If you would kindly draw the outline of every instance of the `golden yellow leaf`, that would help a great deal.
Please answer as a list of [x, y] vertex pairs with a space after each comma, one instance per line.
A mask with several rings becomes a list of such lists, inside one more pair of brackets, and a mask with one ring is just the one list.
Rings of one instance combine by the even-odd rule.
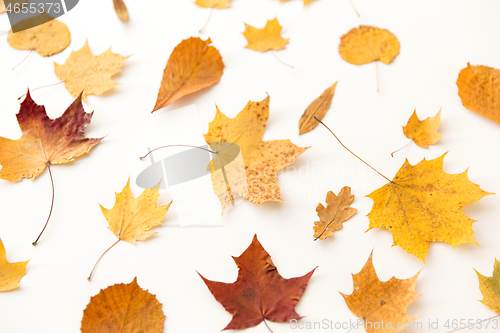
[[296, 146], [288, 140], [262, 141], [265, 128], [269, 115], [269, 96], [260, 102], [249, 102], [243, 110], [234, 118], [229, 118], [217, 109], [215, 118], [209, 125], [209, 132], [204, 136], [207, 143], [219, 154], [228, 146], [223, 143], [231, 143], [240, 148], [245, 168], [238, 168], [237, 162], [222, 168], [218, 167], [212, 161], [212, 171], [211, 175], [214, 191], [221, 201], [222, 213], [231, 205], [235, 197], [243, 197], [258, 205], [267, 201], [283, 201], [277, 181], [277, 172], [283, 168], [293, 163], [296, 158], [308, 148], [301, 148]]
[[354, 208], [350, 207], [354, 199], [354, 195], [350, 194], [351, 188], [347, 186], [343, 186], [337, 197], [332, 191], [328, 191], [326, 198], [327, 207], [325, 208], [320, 202], [316, 209], [320, 221], [314, 222], [314, 238], [323, 240], [334, 235], [334, 231], [342, 229], [342, 224], [355, 214], [358, 211]]
[[135, 244], [138, 240], [143, 241], [157, 233], [150, 229], [160, 224], [166, 214], [171, 203], [163, 206], [155, 206], [160, 195], [158, 189], [146, 189], [138, 198], [134, 198], [130, 186], [130, 178], [121, 193], [116, 193], [116, 198], [114, 206], [109, 210], [101, 206], [102, 212], [109, 224], [109, 228], [119, 240], [126, 241]]
[[481, 302], [495, 312], [500, 314], [500, 262], [495, 259], [494, 268], [492, 277], [487, 277], [483, 275], [476, 271], [479, 280], [479, 284], [480, 290], [483, 296], [483, 300]]
[[337, 83], [336, 81], [333, 85], [328, 88], [316, 99], [310, 104], [304, 112], [299, 121], [299, 135], [309, 132], [316, 127], [320, 123], [313, 118], [316, 116], [321, 121], [329, 109], [333, 98], [335, 89]]
[[248, 42], [247, 48], [258, 51], [264, 52], [270, 50], [279, 50], [284, 49], [289, 39], [283, 39], [280, 34], [282, 28], [278, 22], [277, 18], [273, 19], [274, 20], [269, 20], [264, 28], [262, 29], [255, 28], [245, 23], [246, 29], [243, 34], [246, 38]]
[[103, 53], [97, 56], [93, 56], [89, 48], [88, 40], [79, 51], [73, 51], [62, 66], [54, 62], [54, 69], [55, 73], [65, 84], [66, 89], [70, 92], [72, 96], [77, 96], [83, 92], [82, 99], [86, 101], [86, 95], [101, 95], [118, 84], [110, 78], [120, 72], [123, 63], [128, 57], [112, 53], [110, 49]]
[[[34, 50], [45, 57], [61, 52], [70, 44], [71, 40], [70, 33], [66, 25], [59, 21], [54, 19], [49, 15], [45, 13], [40, 14], [40, 15], [19, 21], [13, 28], [18, 32], [14, 33], [12, 28], [9, 32], [8, 37], [8, 42], [13, 48], [23, 50]], [[26, 30], [25, 27], [32, 27]]]
[[406, 137], [415, 142], [415, 144], [423, 148], [428, 148], [428, 146], [436, 143], [442, 135], [436, 132], [440, 125], [440, 117], [441, 109], [436, 116], [430, 117], [420, 121], [416, 114], [416, 109], [408, 121], [407, 126], [403, 126], [403, 131]]
[[166, 106], [178, 99], [182, 97], [213, 85], [219, 81], [223, 73], [224, 65], [219, 51], [215, 47], [211, 46], [211, 39], [204, 41], [197, 37], [192, 37], [185, 40], [176, 46], [171, 55], [164, 70], [163, 76], [156, 103], [153, 112]]
[[116, 284], [102, 290], [96, 295], [92, 297], [89, 303], [84, 311], [81, 328], [81, 333], [162, 333], [164, 330], [164, 325], [165, 317], [162, 310], [162, 305], [153, 294], [141, 288], [137, 283], [137, 277], [130, 284]]
[[444, 155], [430, 161], [424, 160], [415, 165], [411, 165], [407, 159], [392, 181], [368, 195], [374, 202], [372, 209], [368, 215], [370, 221], [369, 229], [384, 227], [393, 233], [393, 244], [401, 247], [407, 252], [416, 256], [424, 262], [431, 243], [437, 241], [449, 243], [454, 247], [460, 244], [469, 243], [477, 244], [473, 236], [472, 225], [474, 221], [465, 215], [461, 208], [487, 195], [493, 194], [484, 191], [477, 185], [468, 180], [466, 171], [460, 174], [449, 174], [442, 171]]
[[457, 85], [459, 89], [458, 93], [464, 106], [468, 109], [493, 120], [500, 123], [500, 70], [494, 68], [483, 66], [471, 66], [469, 63], [466, 68], [462, 69], [457, 80]]
[[339, 53], [344, 60], [355, 65], [360, 65], [376, 61], [381, 61], [382, 63], [389, 64], [399, 53], [400, 46], [399, 42], [395, 36], [387, 30], [369, 26], [359, 26], [361, 27], [351, 29], [348, 33], [341, 37], [341, 43], [339, 46]]
[[405, 328], [405, 324], [410, 323], [416, 319], [408, 316], [405, 309], [417, 298], [422, 295], [415, 294], [415, 286], [419, 273], [408, 279], [399, 279], [392, 277], [389, 281], [383, 282], [379, 280], [372, 262], [372, 253], [362, 269], [358, 274], [353, 274], [353, 284], [354, 290], [349, 296], [341, 293], [349, 308], [357, 317], [363, 319], [365, 328], [368, 333], [393, 333], [401, 331]]
[[117, 15], [119, 19], [123, 22], [127, 22], [129, 18], [129, 16], [127, 8], [123, 0], [113, 0], [114, 8]]
[[231, 0], [196, 0], [195, 3], [197, 5], [204, 8], [211, 8], [220, 9], [229, 8], [230, 6]]
[[10, 263], [7, 261], [5, 247], [0, 239], [0, 291], [7, 291], [15, 289], [19, 287], [19, 282], [22, 277], [26, 274], [26, 267], [29, 261]]

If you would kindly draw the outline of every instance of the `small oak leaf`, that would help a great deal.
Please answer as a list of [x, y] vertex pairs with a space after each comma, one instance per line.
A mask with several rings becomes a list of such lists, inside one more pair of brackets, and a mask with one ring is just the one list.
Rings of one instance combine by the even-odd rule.
[[29, 261], [10, 263], [7, 261], [5, 247], [0, 239], [0, 291], [7, 291], [15, 289], [19, 287], [19, 282], [22, 277], [26, 274], [26, 267]]
[[337, 82], [328, 88], [316, 99], [310, 104], [304, 112], [299, 121], [299, 135], [304, 134], [309, 132], [316, 127], [319, 123], [314, 117], [319, 118], [317, 119], [322, 120], [326, 113], [329, 109], [331, 105], [335, 90]]
[[283, 39], [280, 34], [282, 29], [276, 17], [274, 20], [269, 20], [264, 28], [262, 29], [255, 28], [245, 23], [246, 29], [243, 33], [249, 43], [245, 47], [257, 51], [263, 52], [271, 50], [279, 50], [284, 49], [289, 39]]
[[500, 262], [495, 259], [493, 274], [490, 278], [483, 275], [476, 271], [479, 280], [479, 284], [480, 290], [483, 296], [483, 300], [481, 302], [495, 312], [500, 314]]
[[428, 148], [428, 146], [436, 143], [442, 135], [436, 132], [440, 125], [440, 119], [441, 109], [436, 116], [430, 117], [420, 121], [416, 114], [416, 109], [408, 121], [407, 126], [403, 126], [403, 131], [406, 137], [415, 142], [415, 144], [423, 148]]

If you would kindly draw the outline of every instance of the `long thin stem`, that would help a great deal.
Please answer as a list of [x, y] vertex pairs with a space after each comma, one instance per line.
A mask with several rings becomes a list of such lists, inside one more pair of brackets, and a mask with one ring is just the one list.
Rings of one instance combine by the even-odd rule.
[[209, 14], [205, 23], [202, 27], [202, 28], [199, 29], [199, 33], [201, 34], [202, 32], [207, 26], [211, 18], [213, 10], [213, 8], [210, 8], [209, 10]]
[[7, 34], [8, 34], [9, 31], [3, 31], [5, 32], [0, 32], [0, 36]]
[[360, 15], [354, 4], [352, 0], [349, 0], [352, 6], [358, 17], [360, 17]]
[[54, 204], [54, 193], [55, 195], [54, 184], [50, 166], [50, 163], [47, 163], [47, 166], [49, 173], [52, 189], [52, 194], [51, 205], [48, 217], [46, 222], [42, 230], [37, 238], [32, 244], [34, 246], [35, 246], [46, 228], [50, 219], [52, 212]]
[[279, 58], [278, 57], [276, 54], [276, 53], [273, 49], [272, 52], [274, 56], [278, 61], [287, 66], [293, 69], [294, 68], [293, 66], [288, 64], [284, 62]]
[[94, 265], [90, 274], [87, 279], [90, 281], [92, 275], [97, 265], [97, 264], [104, 255], [113, 247], [121, 240], [119, 238], [116, 242], [111, 245], [108, 249], [104, 251], [100, 257], [98, 259]]
[[476, 325], [480, 324], [486, 321], [488, 321], [495, 318], [500, 317], [500, 315], [497, 315], [490, 318], [485, 319], [479, 322], [477, 322], [473, 324], [471, 324], [463, 328], [461, 328], [446, 332], [447, 333], [451, 333], [459, 331], [466, 329], [468, 329], [475, 326]]
[[391, 153], [391, 157], [393, 157], [395, 153], [405, 148], [412, 142], [414, 141], [412, 140], [410, 140], [406, 145], [396, 150]]
[[378, 70], [378, 61], [375, 61], [375, 67], [376, 81], [377, 89], [377, 93], [379, 93], [379, 85]]
[[168, 145], [159, 147], [154, 149], [150, 151], [145, 155], [139, 158], [141, 159], [141, 160], [145, 158], [150, 154], [155, 151], [163, 148], [174, 147], [188, 147], [201, 149], [214, 154], [217, 154], [217, 152], [201, 147], [189, 145], [175, 144], [177, 145]]
[[316, 120], [324, 126], [324, 127], [330, 131], [330, 132], [344, 148], [361, 161], [377, 173], [381, 176], [387, 180], [392, 183], [392, 181], [388, 178], [382, 174], [366, 162], [354, 153], [343, 144], [331, 129], [315, 116], [314, 117], [315, 121]]
[[19, 63], [16, 65], [11, 69], [12, 71], [26, 60], [31, 54], [34, 50], [35, 49], [31, 49], [27, 56]]
[[[66, 81], [61, 81], [59, 82], [43, 86], [38, 87], [30, 90], [30, 92], [36, 91], [36, 90], [52, 86], [58, 85], [65, 82]], [[19, 100], [25, 96], [26, 96], [26, 93], [17, 98], [19, 99], [17, 100]]]
[[265, 325], [271, 333], [273, 333], [273, 332], [268, 325], [266, 320], [265, 319], [264, 317], [263, 320], [263, 321]]

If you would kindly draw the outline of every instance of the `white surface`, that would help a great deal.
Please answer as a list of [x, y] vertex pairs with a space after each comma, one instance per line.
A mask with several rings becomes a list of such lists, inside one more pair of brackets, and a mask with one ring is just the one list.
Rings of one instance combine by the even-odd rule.
[[[296, 124], [307, 105], [332, 83], [339, 80], [331, 109], [324, 120], [351, 149], [391, 179], [407, 157], [412, 164], [447, 153], [443, 170], [456, 174], [468, 168], [469, 179], [489, 192], [500, 192], [497, 145], [500, 139], [500, 125], [462, 107], [455, 81], [467, 62], [499, 68], [500, 1], [448, 1], [353, 0], [362, 16], [357, 18], [348, 0], [319, 0], [303, 9], [301, 0], [280, 3], [276, 0], [234, 0], [231, 9], [215, 10], [202, 38], [210, 37], [222, 56], [226, 66], [221, 82], [152, 114], [164, 67], [173, 48], [182, 40], [196, 35], [210, 13], [188, 1], [126, 0], [131, 19], [126, 25], [117, 20], [111, 0], [83, 0], [75, 9], [61, 18], [71, 30], [72, 42], [64, 52], [46, 59], [34, 53], [20, 66], [10, 71], [29, 52], [11, 49], [4, 36], [0, 37], [0, 136], [16, 138], [21, 135], [15, 116], [20, 106], [17, 98], [31, 88], [57, 82], [51, 61], [61, 63], [88, 39], [92, 53], [98, 54], [112, 47], [113, 52], [131, 56], [115, 79], [122, 84], [103, 96], [89, 96], [86, 111], [96, 110], [87, 137], [107, 136], [90, 154], [70, 164], [52, 167], [56, 189], [54, 211], [48, 228], [36, 248], [31, 245], [44, 224], [50, 204], [50, 185], [47, 171], [34, 181], [24, 180], [18, 183], [0, 182], [0, 236], [6, 248], [9, 262], [31, 259], [19, 289], [0, 294], [0, 332], [12, 333], [25, 332], [60, 333], [79, 332], [83, 312], [92, 295], [115, 283], [129, 283], [137, 275], [139, 285], [156, 295], [166, 316], [165, 332], [219, 332], [232, 318], [213, 297], [195, 271], [214, 281], [234, 282], [237, 270], [231, 256], [239, 256], [256, 234], [284, 277], [300, 276], [319, 265], [296, 309], [306, 323], [325, 319], [343, 322], [355, 319], [338, 292], [352, 293], [352, 274], [360, 271], [373, 248], [375, 269], [381, 279], [409, 278], [421, 270], [416, 292], [424, 294], [409, 306], [408, 315], [420, 317], [425, 332], [446, 332], [445, 319], [478, 319], [490, 317], [495, 314], [477, 300], [482, 299], [474, 269], [491, 276], [495, 256], [500, 257], [500, 208], [498, 196], [489, 196], [464, 208], [465, 214], [478, 221], [472, 226], [479, 245], [461, 245], [454, 249], [448, 244], [432, 243], [425, 264], [392, 244], [391, 232], [383, 229], [366, 232], [372, 200], [364, 196], [385, 184], [385, 180], [354, 158], [322, 127], [299, 138]], [[115, 240], [97, 204], [110, 208], [114, 202], [114, 191], [121, 191], [129, 176], [150, 164], [137, 158], [146, 152], [137, 123], [159, 118], [167, 111], [194, 104], [202, 115], [203, 133], [215, 114], [215, 102], [226, 115], [234, 117], [249, 100], [262, 100], [268, 93], [271, 97], [270, 119], [263, 139], [268, 140], [289, 138], [299, 146], [313, 146], [278, 177], [285, 201], [256, 206], [246, 200], [220, 218], [221, 228], [179, 228], [175, 214], [168, 213], [156, 237], [134, 245], [122, 242], [106, 254], [98, 266], [90, 283], [86, 279], [96, 259]], [[374, 64], [355, 66], [344, 62], [337, 53], [340, 36], [362, 23], [388, 29], [401, 41], [401, 53], [391, 65], [379, 64], [380, 93], [376, 93]], [[339, 191], [344, 184], [352, 187], [356, 198], [353, 205], [359, 212], [330, 240], [313, 242], [312, 232], [317, 202], [324, 202], [327, 190]], [[244, 22], [259, 27], [277, 15], [283, 27], [282, 35], [291, 41], [277, 56], [296, 67], [292, 70], [278, 62], [271, 54], [245, 49]], [[390, 152], [408, 143], [401, 130], [416, 107], [420, 119], [435, 115], [442, 107], [441, 141], [427, 150], [411, 145], [391, 158]], [[58, 117], [73, 100], [62, 85], [32, 92], [35, 102], [46, 105], [49, 116]], [[285, 324], [269, 323], [274, 332], [297, 332]], [[0, 16], [0, 32], [9, 29], [6, 14]], [[426, 329], [429, 321], [439, 320], [440, 330]], [[169, 203], [171, 194], [165, 191], [159, 203]], [[165, 134], [176, 128], [175, 124], [164, 123]], [[268, 332], [263, 324], [247, 332]], [[142, 189], [133, 187], [136, 196]], [[473, 329], [477, 332], [497, 331]]]

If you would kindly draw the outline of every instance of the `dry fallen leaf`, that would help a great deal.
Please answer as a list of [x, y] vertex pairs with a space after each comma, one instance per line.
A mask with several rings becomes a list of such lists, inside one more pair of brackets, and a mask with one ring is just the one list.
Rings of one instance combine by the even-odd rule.
[[321, 239], [323, 240], [334, 235], [334, 231], [342, 229], [342, 224], [354, 215], [358, 211], [354, 208], [350, 207], [354, 199], [354, 195], [350, 194], [351, 188], [347, 186], [343, 186], [337, 197], [332, 191], [328, 191], [326, 198], [327, 207], [325, 208], [320, 202], [316, 209], [320, 221], [316, 221], [314, 227], [313, 226], [315, 239]]
[[[54, 19], [49, 15], [45, 13], [40, 14], [40, 15], [19, 21], [9, 32], [8, 37], [8, 42], [13, 48], [23, 50], [34, 50], [45, 57], [61, 52], [70, 44], [71, 40], [70, 33], [66, 25], [59, 21]], [[13, 29], [19, 32], [14, 33]], [[32, 27], [27, 29], [24, 27]]]
[[86, 101], [86, 95], [101, 95], [118, 84], [110, 78], [120, 72], [123, 63], [128, 57], [112, 53], [110, 49], [103, 53], [97, 56], [93, 56], [89, 48], [87, 40], [85, 44], [79, 51], [73, 51], [62, 66], [54, 62], [54, 70], [56, 75], [65, 83], [66, 89], [70, 92], [72, 96], [77, 96], [83, 92], [82, 99]]
[[215, 118], [209, 125], [209, 131], [204, 137], [206, 141], [218, 154], [223, 152], [227, 145], [226, 143], [231, 143], [240, 148], [245, 168], [238, 168], [236, 164], [222, 168], [213, 165], [211, 174], [214, 191], [221, 201], [222, 213], [231, 205], [235, 197], [243, 197], [258, 205], [267, 201], [283, 201], [277, 181], [277, 172], [290, 164], [308, 148], [301, 148], [296, 146], [288, 140], [262, 141], [264, 132], [269, 115], [269, 96], [261, 102], [249, 102], [243, 110], [234, 118], [229, 118], [217, 109]]
[[449, 243], [454, 247], [460, 244], [467, 243], [477, 244], [473, 236], [472, 225], [474, 221], [465, 215], [461, 208], [487, 195], [492, 194], [484, 191], [477, 185], [468, 180], [466, 171], [460, 174], [449, 174], [442, 171], [444, 155], [429, 161], [424, 159], [416, 165], [410, 165], [407, 159], [392, 181], [368, 195], [374, 202], [372, 209], [368, 215], [370, 222], [369, 229], [384, 227], [392, 232], [394, 244], [401, 247], [406, 251], [416, 256], [424, 262], [431, 243], [437, 241]]
[[316, 99], [310, 104], [304, 112], [299, 121], [299, 135], [304, 134], [309, 132], [316, 127], [320, 123], [314, 119], [315, 115], [321, 121], [329, 109], [333, 98], [335, 89], [337, 83], [336, 81], [333, 85], [328, 88]]
[[123, 22], [127, 22], [129, 18], [129, 16], [127, 8], [123, 0], [113, 0], [114, 8], [117, 15], [119, 19]]
[[164, 329], [164, 325], [165, 317], [162, 310], [162, 304], [158, 301], [154, 295], [139, 287], [137, 283], [137, 277], [130, 284], [116, 284], [100, 291], [97, 295], [92, 297], [89, 303], [84, 311], [81, 328], [82, 333], [116, 333], [120, 332], [127, 333], [162, 333]]
[[494, 68], [483, 66], [471, 66], [469, 63], [466, 68], [462, 69], [457, 80], [457, 85], [459, 89], [458, 93], [464, 106], [468, 109], [478, 113], [490, 119], [500, 123], [500, 70]]
[[211, 8], [220, 9], [229, 8], [230, 6], [231, 0], [196, 0], [195, 3], [197, 5], [204, 8]]
[[150, 228], [162, 224], [161, 222], [165, 216], [171, 203], [163, 206], [155, 206], [160, 195], [158, 189], [146, 189], [138, 198], [134, 198], [130, 186], [130, 178], [121, 193], [116, 193], [116, 198], [114, 206], [109, 210], [101, 206], [102, 212], [109, 224], [109, 228], [119, 240], [126, 241], [135, 244], [138, 240], [143, 241], [157, 233]]
[[418, 318], [409, 317], [406, 313], [406, 307], [421, 295], [415, 293], [415, 286], [419, 273], [408, 279], [399, 279], [392, 277], [389, 281], [383, 282], [378, 278], [372, 262], [372, 254], [368, 260], [362, 269], [358, 274], [353, 274], [353, 284], [354, 290], [349, 296], [341, 293], [349, 308], [355, 315], [363, 320], [365, 328], [368, 333], [393, 333], [401, 331], [405, 328], [405, 324], [413, 321]]
[[[315, 1], [317, 0], [303, 0], [303, 5], [306, 6], [306, 5]], [[280, 2], [286, 2], [290, 0], [288, 0], [280, 0]]]
[[436, 116], [430, 117], [420, 121], [416, 114], [416, 109], [408, 121], [407, 126], [403, 126], [403, 131], [406, 137], [415, 142], [415, 144], [423, 148], [428, 148], [428, 146], [436, 143], [442, 135], [436, 132], [440, 125], [440, 117], [441, 109]]
[[483, 300], [481, 302], [495, 312], [500, 314], [500, 262], [495, 259], [494, 268], [492, 277], [487, 277], [483, 275], [476, 271], [479, 280], [479, 284], [480, 290], [483, 296]]
[[376, 61], [380, 61], [386, 64], [390, 64], [399, 53], [400, 46], [399, 42], [395, 36], [387, 30], [368, 26], [359, 26], [361, 27], [351, 29], [348, 33], [341, 37], [341, 43], [339, 46], [339, 53], [344, 60], [355, 65], [360, 65]]
[[85, 131], [93, 115], [84, 111], [80, 96], [70, 105], [63, 115], [56, 119], [51, 119], [47, 116], [44, 106], [38, 105], [32, 100], [29, 91], [21, 105], [20, 111], [16, 116], [22, 132], [21, 138], [14, 140], [0, 137], [0, 178], [10, 181], [18, 181], [24, 178], [34, 179], [45, 170], [48, 164], [62, 164], [67, 163], [86, 153], [103, 139], [101, 138], [84, 138]]
[[234, 283], [224, 283], [209, 280], [199, 274], [217, 301], [223, 305], [226, 310], [233, 315], [232, 321], [222, 330], [249, 328], [256, 326], [267, 320], [274, 322], [288, 322], [293, 319], [298, 320], [302, 317], [293, 309], [302, 296], [315, 269], [301, 277], [286, 279], [280, 276], [269, 255], [262, 246], [255, 235], [251, 244], [239, 257], [232, 257], [238, 267], [238, 277]]
[[29, 261], [10, 263], [7, 261], [5, 247], [0, 239], [0, 291], [7, 291], [15, 289], [19, 287], [19, 282], [22, 277], [26, 274], [26, 267]]
[[278, 22], [277, 18], [273, 19], [274, 20], [269, 20], [264, 28], [262, 29], [255, 28], [245, 23], [246, 29], [243, 33], [249, 43], [245, 47], [257, 51], [263, 52], [271, 50], [279, 50], [284, 49], [289, 39], [283, 39], [280, 34], [282, 28]]
[[197, 37], [192, 37], [182, 41], [173, 51], [167, 63], [163, 76], [156, 103], [153, 112], [170, 104], [181, 97], [211, 86], [218, 82], [223, 74], [224, 64], [218, 50], [211, 45], [211, 39], [204, 41]]

